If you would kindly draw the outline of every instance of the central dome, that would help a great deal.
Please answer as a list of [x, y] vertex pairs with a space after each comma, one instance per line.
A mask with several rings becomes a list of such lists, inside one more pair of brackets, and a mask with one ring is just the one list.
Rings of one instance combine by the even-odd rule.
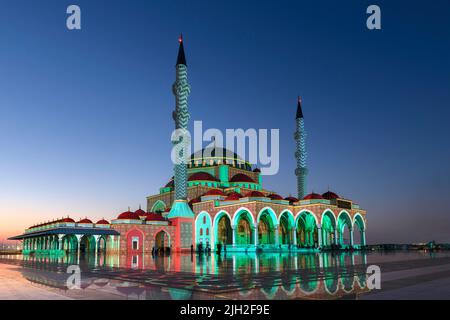
[[250, 163], [244, 160], [236, 153], [225, 148], [221, 147], [209, 147], [199, 150], [191, 154], [191, 158], [190, 167], [196, 167], [211, 166], [225, 164], [243, 169], [250, 171], [253, 169]]

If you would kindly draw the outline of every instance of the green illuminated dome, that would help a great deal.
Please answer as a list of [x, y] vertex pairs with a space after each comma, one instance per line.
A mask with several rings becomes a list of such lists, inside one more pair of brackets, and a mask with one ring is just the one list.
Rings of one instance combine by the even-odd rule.
[[188, 167], [201, 167], [221, 165], [224, 164], [249, 171], [252, 171], [252, 165], [248, 162], [244, 160], [237, 154], [225, 148], [219, 147], [209, 147], [196, 152], [191, 155], [191, 161]]

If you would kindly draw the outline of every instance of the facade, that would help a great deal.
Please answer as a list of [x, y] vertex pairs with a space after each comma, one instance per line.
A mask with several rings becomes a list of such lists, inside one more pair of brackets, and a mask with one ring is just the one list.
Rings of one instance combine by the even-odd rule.
[[[295, 171], [297, 178], [297, 197], [284, 197], [263, 187], [261, 171], [231, 151], [221, 148], [207, 148], [192, 154], [188, 161], [178, 161], [174, 168], [174, 175], [165, 186], [161, 187], [158, 194], [147, 196], [147, 210], [125, 211], [109, 222], [103, 219], [94, 224], [89, 218], [76, 222], [68, 217], [30, 227], [25, 233], [10, 239], [23, 241], [24, 252], [99, 251], [97, 250], [126, 251], [131, 253], [168, 251], [188, 251], [220, 248], [224, 251], [291, 251], [345, 248], [357, 249], [366, 245], [366, 212], [351, 200], [342, 198], [331, 190], [321, 194], [313, 193], [307, 194], [306, 138], [305, 125], [300, 97], [297, 104], [295, 137], [297, 167]], [[187, 78], [187, 66], [182, 38], [181, 37], [176, 68], [176, 80], [173, 86], [176, 108], [173, 114], [176, 130], [187, 130], [189, 120], [188, 99], [190, 88]], [[185, 159], [185, 155], [179, 153], [179, 160]], [[184, 141], [180, 139], [175, 143], [175, 147]], [[359, 234], [359, 241], [355, 241], [355, 233]]]

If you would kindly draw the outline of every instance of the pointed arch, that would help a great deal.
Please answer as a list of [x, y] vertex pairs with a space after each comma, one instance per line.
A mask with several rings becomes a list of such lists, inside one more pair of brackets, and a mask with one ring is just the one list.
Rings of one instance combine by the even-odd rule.
[[215, 215], [213, 220], [214, 240], [215, 244], [221, 243], [224, 244], [232, 244], [232, 231], [231, 229], [232, 219], [229, 213], [225, 210], [221, 210]]
[[150, 211], [153, 212], [164, 212], [167, 208], [165, 203], [161, 200], [157, 200], [153, 205]]
[[195, 243], [198, 244], [202, 243], [203, 246], [212, 245], [212, 228], [213, 224], [212, 219], [209, 213], [205, 211], [203, 211], [199, 213], [195, 219]]

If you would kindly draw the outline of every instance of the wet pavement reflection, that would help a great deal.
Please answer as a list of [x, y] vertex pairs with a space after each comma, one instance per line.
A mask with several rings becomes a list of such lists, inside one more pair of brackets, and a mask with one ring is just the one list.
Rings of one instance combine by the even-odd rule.
[[[149, 254], [130, 255], [126, 254], [85, 254], [78, 256], [74, 254], [68, 254], [62, 257], [42, 256], [20, 256], [0, 257], [0, 262], [16, 268], [17, 274], [33, 284], [41, 286], [62, 296], [77, 299], [344, 299], [356, 299], [359, 295], [369, 292], [367, 284], [367, 266], [373, 264], [415, 261], [419, 259], [430, 259], [429, 254], [405, 252], [388, 254], [357, 252], [340, 252], [338, 253], [326, 253], [296, 254], [280, 253], [250, 254], [238, 253], [219, 256], [214, 254], [208, 255], [173, 254], [169, 256], [153, 256]], [[81, 290], [68, 290], [66, 282], [69, 276], [66, 269], [72, 265], [79, 265], [81, 272]]]

